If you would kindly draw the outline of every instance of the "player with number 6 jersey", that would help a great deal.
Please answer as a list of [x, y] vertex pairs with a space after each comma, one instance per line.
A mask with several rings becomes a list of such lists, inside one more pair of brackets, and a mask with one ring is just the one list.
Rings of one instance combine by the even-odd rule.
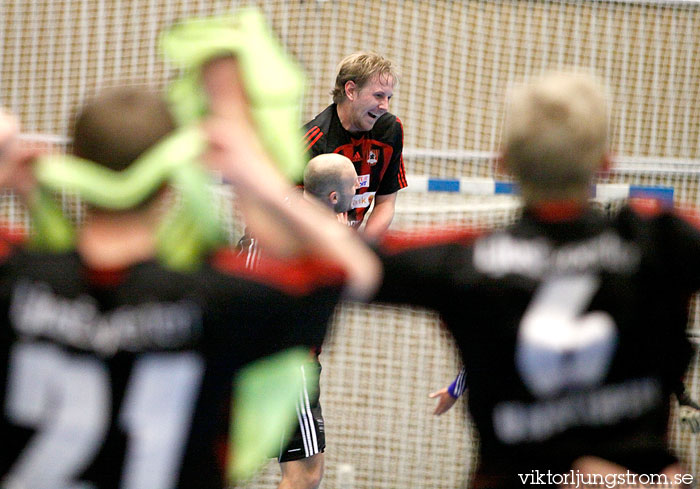
[[465, 231], [459, 234], [391, 235], [382, 244], [384, 278], [376, 301], [413, 304], [437, 310], [458, 343], [465, 369], [470, 412], [480, 437], [480, 463], [472, 486], [476, 488], [506, 488], [538, 483], [527, 478], [534, 473], [566, 474], [573, 470], [606, 474], [683, 474], [682, 468], [666, 444], [670, 394], [689, 363], [691, 348], [685, 332], [689, 296], [700, 288], [700, 230], [688, 220], [655, 202], [634, 203], [610, 218], [589, 206], [589, 185], [595, 172], [607, 165], [607, 111], [602, 89], [586, 75], [553, 74], [511, 92], [506, 120], [503, 163], [521, 185], [525, 211], [510, 227], [482, 235]]

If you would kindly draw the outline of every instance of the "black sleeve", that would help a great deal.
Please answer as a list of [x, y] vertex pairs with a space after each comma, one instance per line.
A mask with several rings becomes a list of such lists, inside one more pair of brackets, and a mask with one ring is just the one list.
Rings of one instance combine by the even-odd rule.
[[672, 272], [682, 286], [689, 292], [697, 291], [700, 287], [700, 229], [688, 219], [675, 215], [667, 215], [662, 220], [662, 225], [665, 229], [667, 237], [665, 239], [669, 247], [667, 256], [670, 263]]
[[398, 117], [391, 126], [389, 135], [393, 150], [390, 162], [377, 190], [377, 195], [385, 195], [394, 193], [406, 187], [407, 183], [405, 173], [405, 168], [402, 155], [403, 147], [403, 128]]
[[451, 303], [451, 298], [455, 293], [455, 270], [464, 270], [465, 250], [458, 244], [446, 244], [436, 246], [418, 247], [396, 253], [382, 251], [378, 253], [382, 262], [384, 270], [384, 277], [380, 288], [374, 300], [378, 302], [409, 304], [440, 310], [447, 304]]
[[[300, 293], [291, 293], [258, 282], [245, 280], [234, 280], [227, 276], [225, 280], [210, 278], [210, 287], [216, 287], [209, 304], [210, 325], [214, 330], [211, 336], [220, 345], [211, 345], [216, 348], [228, 346], [233, 351], [240, 352], [240, 362], [245, 363], [281, 350], [296, 346], [301, 346], [310, 348], [320, 346], [324, 340], [332, 314], [340, 299], [342, 289], [341, 285], [320, 285]], [[219, 282], [216, 286], [212, 282]]]

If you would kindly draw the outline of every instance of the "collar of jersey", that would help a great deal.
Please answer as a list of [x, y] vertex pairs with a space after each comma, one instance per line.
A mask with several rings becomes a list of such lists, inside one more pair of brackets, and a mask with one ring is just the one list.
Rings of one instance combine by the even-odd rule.
[[563, 200], [561, 201], [552, 201], [539, 203], [529, 206], [529, 211], [539, 220], [547, 222], [557, 222], [574, 220], [585, 214], [588, 207], [580, 202], [571, 200]]

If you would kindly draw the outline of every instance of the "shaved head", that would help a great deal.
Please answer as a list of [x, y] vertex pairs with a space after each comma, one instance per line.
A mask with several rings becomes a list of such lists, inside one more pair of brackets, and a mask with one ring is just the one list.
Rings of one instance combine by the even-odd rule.
[[304, 176], [304, 191], [330, 207], [337, 213], [345, 212], [351, 209], [352, 199], [357, 188], [357, 175], [354, 165], [347, 157], [334, 153], [320, 155], [310, 160], [305, 169]]

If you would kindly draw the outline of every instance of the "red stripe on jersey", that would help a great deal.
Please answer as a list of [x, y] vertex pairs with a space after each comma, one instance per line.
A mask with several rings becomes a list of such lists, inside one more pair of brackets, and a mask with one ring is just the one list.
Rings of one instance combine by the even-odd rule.
[[[630, 208], [640, 216], [650, 218], [656, 217], [669, 209], [669, 204], [658, 199], [648, 198], [631, 198], [629, 201]], [[675, 214], [695, 227], [700, 229], [700, 210], [692, 206], [683, 203], [672, 210]]]
[[[402, 154], [401, 152], [398, 174], [398, 182], [401, 188], [406, 188], [408, 185], [406, 178], [405, 171], [405, 167]], [[402, 147], [403, 149], [404, 138], [404, 134], [403, 125], [400, 119], [396, 116], [396, 120], [399, 124], [401, 128], [401, 139]]]
[[321, 132], [319, 131], [318, 135], [309, 143], [305, 149], [305, 151], [309, 151], [310, 147], [311, 149], [315, 143], [323, 136], [323, 132]]
[[5, 222], [0, 222], [0, 239], [1, 239], [11, 244], [16, 245], [23, 244], [27, 240], [28, 236], [27, 232], [22, 226], [18, 225], [12, 225]]
[[113, 287], [122, 284], [126, 279], [128, 275], [128, 269], [124, 268], [116, 268], [114, 269], [88, 269], [86, 272], [86, 276], [88, 281], [93, 284], [100, 287]]
[[402, 155], [400, 157], [400, 164], [398, 174], [398, 181], [401, 189], [402, 188], [406, 188], [408, 185], [406, 178], [405, 172], [405, 168]]
[[313, 126], [304, 134], [303, 139], [307, 142], [315, 135], [317, 131], [320, 131], [320, 128], [317, 126]]
[[675, 209], [675, 212], [683, 219], [688, 222], [696, 228], [700, 229], [700, 212], [697, 208], [690, 206], [686, 205], [682, 205]]
[[6, 223], [0, 223], [0, 260], [3, 260], [12, 254], [15, 247], [24, 243], [27, 238], [27, 234], [22, 226], [10, 225]]
[[211, 265], [222, 272], [275, 287], [290, 295], [304, 295], [321, 286], [331, 286], [342, 285], [345, 281], [345, 272], [340, 268], [328, 262], [307, 257], [290, 260], [279, 260], [263, 255], [255, 267], [251, 269], [246, 266], [246, 256], [240, 254], [238, 249], [223, 249], [214, 254]]
[[644, 217], [652, 217], [660, 215], [667, 207], [661, 203], [658, 199], [648, 198], [640, 198], [629, 198], [629, 207], [638, 214]]
[[398, 232], [394, 231], [388, 232], [381, 241], [380, 248], [385, 252], [389, 254], [393, 254], [412, 249], [429, 246], [453, 243], [459, 243], [468, 244], [483, 233], [474, 229], [462, 228], [457, 229], [451, 228], [443, 228], [431, 227], [417, 230], [405, 231]]
[[551, 202], [543, 202], [532, 206], [531, 210], [540, 220], [548, 222], [553, 222], [569, 220], [573, 219], [583, 214], [587, 208], [584, 204], [576, 201], [553, 201]]
[[13, 250], [13, 246], [4, 240], [0, 240], [0, 261], [4, 260], [5, 259], [11, 255]]

